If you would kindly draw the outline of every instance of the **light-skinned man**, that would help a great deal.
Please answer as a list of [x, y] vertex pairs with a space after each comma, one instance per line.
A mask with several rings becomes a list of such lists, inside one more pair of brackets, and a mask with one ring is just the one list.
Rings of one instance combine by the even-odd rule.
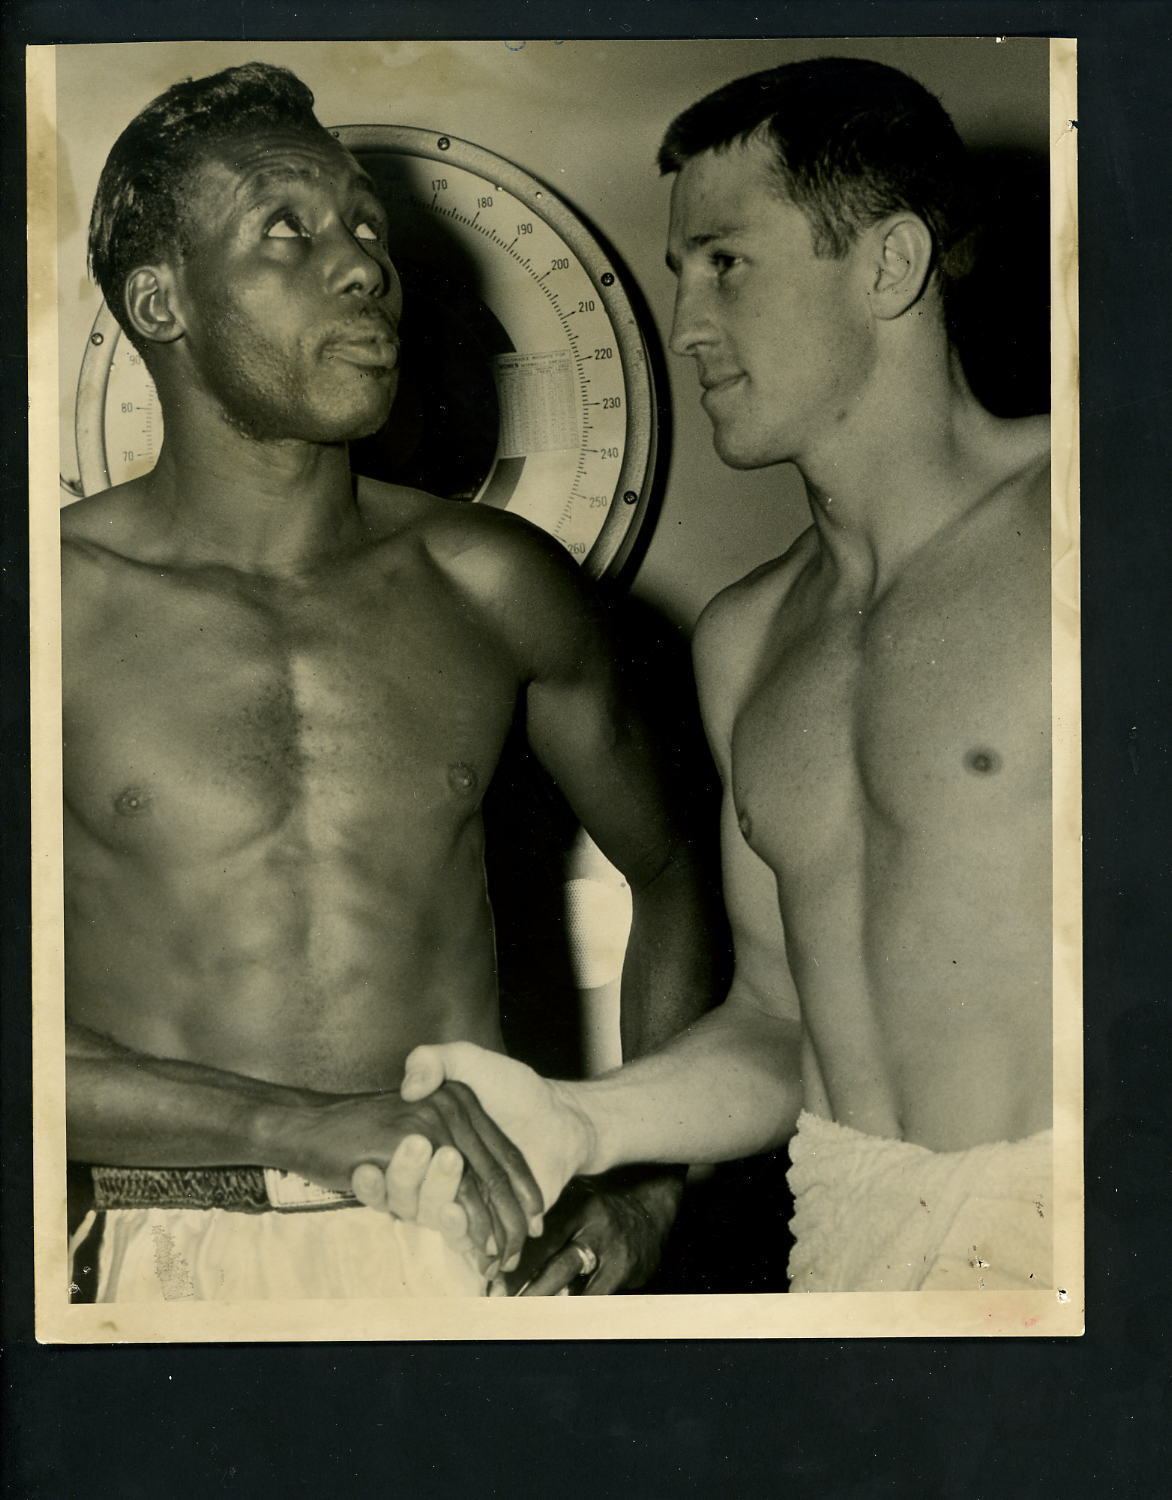
[[[668, 261], [678, 280], [672, 349], [695, 360], [717, 452], [734, 469], [793, 462], [804, 482], [812, 523], [789, 550], [714, 599], [699, 622], [693, 654], [706, 725], [724, 782], [724, 882], [736, 943], [736, 976], [725, 1003], [656, 1055], [588, 1084], [551, 1083], [467, 1044], [420, 1049], [409, 1060], [404, 1096], [421, 1099], [440, 1078], [466, 1080], [532, 1165], [548, 1202], [570, 1175], [628, 1161], [719, 1161], [790, 1142], [795, 1244], [789, 1267], [792, 1290], [1023, 1288], [1050, 1284], [1051, 942], [1048, 427], [1044, 418], [996, 419], [973, 397], [949, 334], [949, 299], [969, 260], [965, 151], [939, 103], [912, 79], [875, 63], [821, 58], [736, 81], [685, 112], [668, 130], [659, 164], [674, 176]], [[366, 1201], [426, 1215], [411, 1192], [364, 1169], [356, 1181]]]

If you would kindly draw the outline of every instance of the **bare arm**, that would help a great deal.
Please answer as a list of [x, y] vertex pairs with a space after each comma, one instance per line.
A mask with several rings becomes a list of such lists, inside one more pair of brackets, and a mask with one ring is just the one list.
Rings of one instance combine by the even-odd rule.
[[574, 565], [560, 558], [545, 601], [547, 620], [531, 632], [532, 676], [527, 694], [527, 728], [530, 742], [591, 838], [625, 877], [632, 892], [633, 916], [622, 973], [621, 1033], [624, 1058], [637, 1057], [659, 1046], [711, 1008], [718, 996], [722, 933], [715, 880], [707, 880], [684, 817], [684, 795], [667, 754], [624, 674], [601, 600], [586, 588]]
[[726, 789], [722, 821], [724, 882], [736, 953], [736, 973], [726, 1001], [658, 1051], [599, 1079], [579, 1083], [547, 1082], [520, 1065], [465, 1043], [416, 1049], [409, 1059], [403, 1096], [420, 1099], [443, 1078], [463, 1078], [529, 1159], [548, 1205], [572, 1175], [604, 1171], [627, 1161], [716, 1162], [779, 1146], [792, 1134], [801, 1104], [801, 1031], [797, 998], [788, 967], [774, 875], [742, 837], [731, 789], [731, 727], [751, 674], [741, 655], [755, 622], [742, 620], [740, 609], [722, 604], [707, 615], [697, 639], [697, 671], [709, 734]]
[[67, 1122], [70, 1157], [89, 1163], [154, 1166], [258, 1165], [290, 1170], [331, 1188], [346, 1189], [357, 1162], [375, 1162], [384, 1170], [404, 1139], [422, 1134], [434, 1147], [454, 1146], [467, 1162], [458, 1193], [474, 1244], [486, 1246], [491, 1238], [506, 1260], [520, 1251], [531, 1216], [540, 1210], [536, 1187], [516, 1152], [464, 1089], [425, 1115], [395, 1092], [340, 1097], [295, 1089], [187, 1062], [138, 1054], [91, 1030], [67, 1022]]
[[[659, 1052], [633, 1062], [604, 1078], [574, 1083], [545, 1080], [522, 1063], [464, 1042], [420, 1047], [409, 1056], [403, 1097], [420, 1100], [446, 1080], [464, 1080], [529, 1161], [546, 1204], [552, 1204], [573, 1176], [599, 1173], [626, 1162], [718, 1162], [768, 1149], [788, 1139], [800, 1108], [800, 1029], [797, 1024], [731, 998]], [[401, 1212], [392, 1196], [391, 1211]]]
[[[313, 1105], [313, 1095], [186, 1062], [145, 1056], [74, 1022], [66, 1022], [68, 1140], [71, 1158], [87, 1162], [128, 1165], [183, 1166], [254, 1164], [302, 1170], [290, 1160], [281, 1161], [280, 1122], [288, 1124]], [[294, 1126], [285, 1135], [297, 1136]]]
[[[634, 910], [622, 967], [620, 1023], [623, 1057], [637, 1057], [668, 1041], [713, 1005], [719, 991], [724, 936], [715, 879], [707, 879], [683, 815], [684, 800], [672, 760], [653, 733], [616, 647], [608, 608], [570, 560], [545, 538], [517, 537], [533, 549], [526, 563], [527, 588], [510, 590], [507, 610], [526, 686], [526, 727], [530, 744], [597, 846], [628, 880]], [[583, 1184], [550, 1217], [543, 1240], [527, 1256], [528, 1269], [517, 1278], [528, 1283], [528, 1295], [551, 1295], [579, 1279], [584, 1246], [598, 1264], [584, 1290], [595, 1295], [642, 1284], [656, 1267], [683, 1192], [683, 1166], [659, 1166]]]
[[527, 1158], [548, 1206], [574, 1175], [599, 1173], [628, 1162], [719, 1162], [780, 1146], [792, 1134], [801, 1104], [801, 1029], [780, 941], [780, 919], [773, 918], [778, 936], [766, 945], [756, 932], [745, 901], [774, 896], [771, 876], [740, 840], [744, 855], [731, 867], [726, 857], [726, 881], [741, 903], [732, 910], [737, 957], [737, 972], [726, 1001], [660, 1050], [598, 1079], [575, 1083], [546, 1081], [521, 1064], [466, 1043], [417, 1048], [409, 1057], [403, 1097], [419, 1099], [444, 1079], [462, 1079]]
[[733, 791], [731, 740], [737, 714], [751, 684], [760, 629], [752, 591], [740, 586], [714, 601], [702, 617], [694, 643], [695, 667], [705, 725], [724, 789], [721, 817], [722, 876], [735, 953], [735, 972], [725, 1003], [655, 1054], [596, 1082], [574, 1087], [573, 1102], [583, 1112], [592, 1163], [671, 1159], [681, 1148], [687, 1161], [714, 1163], [779, 1146], [792, 1133], [800, 1106], [800, 1028], [797, 996], [788, 967], [774, 873], [749, 847], [741, 831]]
[[757, 1153], [783, 1144], [792, 1134], [801, 1105], [800, 1057], [801, 1035], [797, 998], [787, 965], [774, 876], [743, 840], [729, 793], [721, 816], [724, 882], [736, 955], [735, 975], [725, 1002], [659, 1051], [595, 1081], [560, 1086], [570, 1091], [571, 1103], [583, 1113], [589, 1172], [633, 1160], [715, 1162]]

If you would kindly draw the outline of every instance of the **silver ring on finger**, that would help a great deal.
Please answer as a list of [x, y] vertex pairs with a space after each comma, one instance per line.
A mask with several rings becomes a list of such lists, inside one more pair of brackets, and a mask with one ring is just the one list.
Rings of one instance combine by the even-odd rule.
[[599, 1259], [597, 1253], [589, 1246], [574, 1237], [571, 1243], [578, 1255], [580, 1262], [580, 1268], [579, 1275], [586, 1277], [592, 1276], [599, 1267]]

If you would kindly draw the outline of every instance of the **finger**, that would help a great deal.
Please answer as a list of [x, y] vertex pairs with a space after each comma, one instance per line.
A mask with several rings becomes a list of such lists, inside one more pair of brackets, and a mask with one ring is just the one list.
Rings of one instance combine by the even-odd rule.
[[[541, 1236], [545, 1200], [523, 1154], [484, 1110], [475, 1094], [465, 1084], [459, 1084], [463, 1097], [473, 1102], [477, 1113], [480, 1132], [508, 1174], [512, 1188], [528, 1218], [527, 1232], [531, 1236]], [[400, 1093], [405, 1102], [414, 1102], [431, 1095], [446, 1079], [453, 1088], [456, 1082], [455, 1075], [461, 1065], [467, 1066], [470, 1053], [473, 1057], [480, 1049], [466, 1043], [419, 1045], [408, 1055]]]
[[582, 1278], [584, 1268], [583, 1257], [576, 1241], [571, 1240], [548, 1261], [537, 1276], [533, 1278], [523, 1292], [523, 1296], [553, 1296]]
[[385, 1211], [387, 1207], [385, 1176], [383, 1169], [374, 1162], [364, 1162], [355, 1167], [351, 1175], [351, 1190], [362, 1204], [376, 1210]]
[[524, 1155], [484, 1108], [474, 1091], [466, 1084], [450, 1079], [448, 1089], [460, 1098], [480, 1136], [506, 1173], [511, 1187], [525, 1215], [527, 1220], [542, 1215], [546, 1206], [540, 1189]]
[[[492, 1258], [479, 1254], [469, 1238], [467, 1215], [457, 1202], [449, 1202], [438, 1207], [435, 1211], [433, 1220], [425, 1226], [440, 1234], [448, 1248], [457, 1255], [476, 1262], [482, 1273], [495, 1264]], [[420, 1224], [425, 1225], [422, 1206]], [[458, 1158], [462, 1170], [462, 1160]]]
[[443, 1210], [449, 1207], [456, 1208], [463, 1222], [465, 1216], [455, 1202], [464, 1166], [463, 1159], [454, 1147], [443, 1146], [434, 1153], [418, 1191], [418, 1223], [439, 1229]]
[[494, 1195], [491, 1168], [478, 1159], [474, 1140], [468, 1139], [458, 1127], [453, 1129], [459, 1148], [464, 1154], [462, 1158], [462, 1175], [456, 1200], [468, 1215], [470, 1237], [490, 1255], [498, 1258], [501, 1263], [513, 1260], [516, 1252], [509, 1233], [507, 1221], [500, 1212], [499, 1194]]
[[408, 1134], [396, 1147], [385, 1172], [387, 1210], [399, 1218], [411, 1221], [418, 1219], [419, 1189], [433, 1158], [433, 1147], [426, 1137], [419, 1134]]
[[487, 1207], [474, 1174], [465, 1168], [462, 1173], [457, 1196], [457, 1204], [465, 1215], [468, 1238], [481, 1265], [482, 1270], [493, 1264], [499, 1264], [500, 1256], [496, 1225]]
[[444, 1207], [440, 1212], [437, 1228], [449, 1244], [454, 1248], [460, 1250], [471, 1248], [468, 1236], [468, 1223], [466, 1214], [458, 1203], [452, 1203]]
[[417, 1046], [406, 1058], [404, 1076], [400, 1092], [403, 1099], [408, 1102], [415, 1102], [426, 1097], [441, 1085], [447, 1076], [444, 1064], [444, 1044]]
[[[499, 1258], [496, 1229], [476, 1182], [463, 1172], [463, 1159], [451, 1146], [444, 1146], [446, 1168], [440, 1168], [440, 1178], [456, 1164], [454, 1190], [460, 1201], [450, 1205], [459, 1216], [459, 1225], [450, 1236], [456, 1247], [473, 1253], [480, 1262], [482, 1270]], [[432, 1145], [426, 1137], [416, 1133], [404, 1137], [394, 1152], [383, 1177], [384, 1186], [383, 1207], [398, 1218], [419, 1222], [421, 1189], [431, 1173], [434, 1156]], [[439, 1194], [433, 1190], [432, 1203]]]
[[527, 1234], [528, 1216], [522, 1208], [512, 1187], [508, 1173], [485, 1143], [479, 1127], [493, 1128], [469, 1090], [449, 1083], [444, 1090], [434, 1095], [431, 1102], [441, 1113], [455, 1146], [463, 1155], [466, 1165], [464, 1184], [473, 1178], [491, 1217], [495, 1237], [504, 1263], [510, 1263], [519, 1256]]
[[585, 1283], [581, 1289], [581, 1295], [590, 1296], [602, 1296], [614, 1294], [624, 1286], [628, 1270], [625, 1259], [620, 1256], [609, 1256], [600, 1265], [597, 1271]]

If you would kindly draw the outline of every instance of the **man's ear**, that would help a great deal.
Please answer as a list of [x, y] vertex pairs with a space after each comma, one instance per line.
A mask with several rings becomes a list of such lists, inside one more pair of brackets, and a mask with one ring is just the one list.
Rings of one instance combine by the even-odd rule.
[[868, 293], [874, 315], [884, 320], [896, 319], [916, 303], [926, 287], [933, 263], [933, 241], [929, 230], [919, 217], [906, 213], [890, 216], [867, 230], [873, 279]]
[[173, 274], [168, 266], [140, 266], [128, 276], [125, 288], [125, 304], [128, 317], [135, 330], [146, 340], [157, 343], [169, 343], [180, 337], [185, 330], [177, 305], [176, 289]]

